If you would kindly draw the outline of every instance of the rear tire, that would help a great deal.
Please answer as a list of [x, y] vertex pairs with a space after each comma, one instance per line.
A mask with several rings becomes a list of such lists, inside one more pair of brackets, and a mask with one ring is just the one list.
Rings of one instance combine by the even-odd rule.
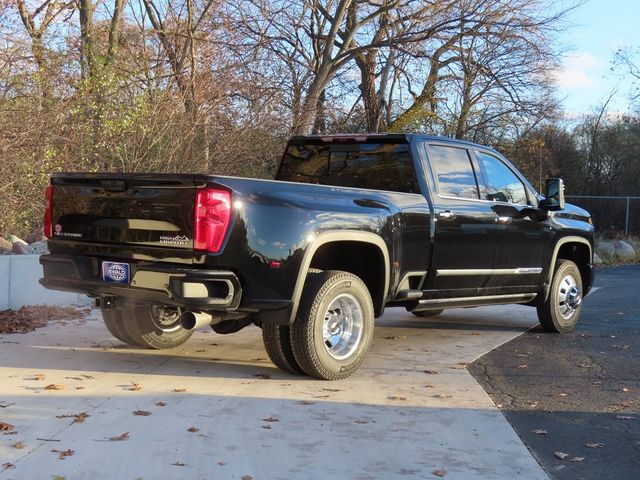
[[374, 322], [374, 312], [370, 293], [360, 278], [350, 273], [338, 271], [325, 271], [318, 273], [311, 273], [307, 276], [296, 319], [290, 329], [291, 344], [296, 361], [303, 371], [310, 376], [325, 380], [336, 380], [345, 378], [354, 373], [364, 360], [373, 338]]
[[138, 346], [138, 344], [127, 334], [122, 317], [121, 309], [117, 308], [110, 308], [108, 309], [101, 309], [102, 317], [106, 327], [113, 337], [127, 344], [134, 346]]
[[187, 341], [193, 335], [193, 330], [186, 330], [179, 324], [180, 308], [157, 305], [147, 305], [125, 304], [122, 310], [122, 316], [127, 333], [136, 344], [145, 348], [154, 349], [168, 349], [178, 347]]
[[436, 316], [440, 314], [445, 310], [443, 309], [435, 309], [433, 310], [416, 311], [410, 312], [415, 316], [427, 318]]
[[294, 355], [291, 343], [290, 334], [290, 327], [287, 325], [279, 325], [266, 323], [262, 325], [262, 337], [266, 352], [273, 363], [280, 369], [293, 374], [304, 374], [304, 372], [297, 362]]
[[580, 316], [582, 308], [582, 283], [579, 269], [573, 261], [561, 259], [556, 262], [553, 278], [547, 300], [536, 305], [539, 321], [544, 331], [554, 333], [565, 333], [573, 330]]

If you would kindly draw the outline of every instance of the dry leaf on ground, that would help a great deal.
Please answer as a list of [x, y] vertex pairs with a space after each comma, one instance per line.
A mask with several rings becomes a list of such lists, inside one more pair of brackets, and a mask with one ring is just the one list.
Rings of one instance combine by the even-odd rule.
[[76, 414], [60, 415], [55, 417], [61, 419], [66, 418], [74, 418], [74, 422], [72, 423], [82, 423], [90, 416], [89, 414], [85, 412], [81, 412], [81, 413]]
[[261, 419], [263, 420], [261, 421], [268, 422], [279, 422], [279, 420], [278, 418], [273, 416], [270, 416], [266, 418]]
[[63, 451], [54, 449], [50, 451], [59, 454], [58, 457], [60, 460], [64, 460], [67, 457], [71, 456], [75, 453], [74, 450], [70, 449], [65, 450]]
[[159, 401], [154, 404], [157, 406], [162, 407], [166, 406], [166, 403], [161, 401]]
[[571, 459], [570, 462], [578, 463], [584, 461], [585, 459], [585, 457], [575, 457]]
[[199, 429], [195, 427], [191, 427], [186, 430], [193, 433], [195, 433], [199, 431]]
[[132, 382], [130, 386], [126, 388], [126, 390], [133, 391], [139, 391], [143, 388], [138, 383], [134, 383]]
[[1, 422], [0, 423], [0, 431], [10, 431], [14, 429], [15, 427], [12, 425], [7, 423]]
[[359, 424], [368, 424], [369, 422], [368, 420], [362, 419], [357, 419], [352, 423]]
[[62, 390], [66, 387], [65, 386], [64, 384], [50, 384], [46, 386], [43, 388], [46, 390]]
[[137, 410], [133, 412], [133, 415], [138, 416], [150, 416], [151, 414], [151, 412], [142, 410]]
[[428, 374], [439, 374], [439, 372], [434, 370], [424, 370], [423, 373]]
[[531, 432], [537, 435], [546, 435], [548, 432], [546, 430], [540, 429], [535, 429]]
[[25, 446], [26, 445], [22, 442], [17, 442], [13, 444], [12, 447], [16, 449], [23, 449]]
[[555, 451], [557, 452], [554, 452], [554, 456], [558, 458], [559, 459], [563, 460], [569, 456], [569, 454], [564, 452], [559, 451]]
[[241, 477], [241, 480], [253, 480], [253, 477], [249, 475], [245, 475]]
[[182, 462], [178, 461], [175, 461], [177, 462], [171, 464], [171, 465], [176, 466], [185, 466], [186, 464]]
[[2, 467], [6, 469], [10, 469], [15, 468], [15, 465], [9, 462], [2, 464]]
[[109, 441], [124, 441], [129, 439], [129, 432], [125, 432], [120, 435], [111, 437], [108, 438]]
[[400, 396], [388, 396], [387, 399], [392, 400], [406, 401], [406, 397]]
[[432, 475], [439, 477], [444, 477], [446, 476], [448, 472], [444, 469], [439, 469], [437, 470], [431, 471]]
[[253, 377], [263, 379], [269, 379], [272, 377], [268, 374], [263, 373], [260, 373], [252, 375]]
[[587, 442], [586, 447], [591, 448], [601, 448], [605, 445], [602, 443], [588, 443]]
[[633, 416], [623, 415], [619, 415], [615, 417], [617, 418], [615, 419], [624, 420], [632, 420], [636, 418]]
[[174, 392], [178, 393], [185, 392], [188, 390], [185, 388], [174, 388], [173, 391]]
[[311, 405], [315, 404], [315, 402], [306, 400], [302, 400], [297, 402], [297, 403], [303, 405]]

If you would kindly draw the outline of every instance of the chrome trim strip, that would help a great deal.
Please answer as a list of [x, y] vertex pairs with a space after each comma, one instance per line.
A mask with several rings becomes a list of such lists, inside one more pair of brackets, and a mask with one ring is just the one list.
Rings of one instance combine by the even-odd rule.
[[531, 274], [539, 274], [543, 271], [541, 267], [521, 267], [514, 269], [440, 269], [436, 271], [436, 276], [468, 276], [491, 275], [508, 275]]
[[446, 303], [452, 303], [472, 301], [491, 301], [500, 300], [498, 301], [507, 300], [520, 300], [524, 302], [529, 301], [536, 297], [538, 293], [531, 293], [527, 294], [518, 294], [496, 295], [469, 297], [460, 297], [436, 299], [419, 300], [419, 305], [424, 305]]

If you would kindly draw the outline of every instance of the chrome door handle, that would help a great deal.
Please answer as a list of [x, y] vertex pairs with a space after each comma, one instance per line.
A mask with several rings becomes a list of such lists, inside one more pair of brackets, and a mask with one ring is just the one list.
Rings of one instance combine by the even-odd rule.
[[449, 220], [454, 218], [455, 216], [456, 215], [452, 212], [447, 210], [439, 213], [438, 216], [440, 219]]
[[500, 216], [496, 218], [496, 222], [502, 224], [510, 224], [513, 220], [513, 218], [512, 217], [504, 216]]

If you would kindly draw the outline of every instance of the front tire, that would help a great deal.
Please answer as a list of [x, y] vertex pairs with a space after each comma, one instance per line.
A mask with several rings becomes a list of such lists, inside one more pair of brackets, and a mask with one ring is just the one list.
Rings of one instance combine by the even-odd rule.
[[168, 349], [178, 347], [187, 341], [193, 335], [193, 330], [186, 330], [179, 324], [180, 308], [157, 305], [147, 305], [125, 304], [122, 310], [123, 321], [127, 333], [136, 344], [145, 348], [154, 349]]
[[364, 360], [372, 340], [374, 327], [374, 311], [370, 293], [360, 278], [350, 273], [338, 271], [310, 272], [307, 276], [296, 320], [290, 328], [290, 335], [294, 356], [301, 369], [310, 376], [325, 380], [336, 380], [345, 378], [354, 373]]
[[560, 259], [556, 263], [554, 273], [547, 301], [537, 303], [538, 318], [542, 327], [546, 332], [561, 333], [572, 331], [577, 323], [582, 309], [582, 282], [580, 272], [575, 263], [569, 260]]

